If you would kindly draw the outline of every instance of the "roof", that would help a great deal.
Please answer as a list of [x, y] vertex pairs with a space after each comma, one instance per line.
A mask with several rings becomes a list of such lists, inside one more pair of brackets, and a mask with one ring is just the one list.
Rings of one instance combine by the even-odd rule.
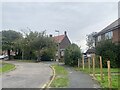
[[120, 18], [118, 19], [109, 25], [101, 31], [99, 32], [95, 35], [93, 36], [96, 36], [106, 33], [110, 31], [112, 31], [120, 27]]
[[88, 54], [90, 54], [95, 53], [95, 49], [93, 48], [94, 49], [89, 49], [85, 52]]
[[54, 36], [53, 39], [57, 44], [59, 42], [60, 44], [63, 39], [64, 39], [65, 35], [61, 35], [57, 36]]

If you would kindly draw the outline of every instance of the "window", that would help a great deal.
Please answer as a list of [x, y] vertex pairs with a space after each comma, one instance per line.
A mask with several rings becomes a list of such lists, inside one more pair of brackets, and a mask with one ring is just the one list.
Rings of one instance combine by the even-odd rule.
[[98, 42], [101, 41], [101, 35], [99, 35], [98, 38]]
[[105, 39], [112, 39], [113, 35], [113, 32], [111, 31], [107, 33], [105, 33]]
[[64, 56], [64, 51], [61, 51], [61, 56]]

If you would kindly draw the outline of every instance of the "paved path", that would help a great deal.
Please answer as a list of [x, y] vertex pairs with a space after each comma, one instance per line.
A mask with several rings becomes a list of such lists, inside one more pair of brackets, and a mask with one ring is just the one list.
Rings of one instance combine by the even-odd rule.
[[[75, 71], [72, 67], [65, 66], [62, 62], [61, 64], [58, 65], [60, 65], [65, 67], [68, 72], [68, 76], [70, 83], [69, 82], [69, 87], [67, 88], [100, 88], [100, 86], [97, 81], [93, 80], [92, 77], [87, 74], [84, 73], [79, 71]], [[59, 64], [57, 62], [42, 62], [47, 65], [49, 64], [50, 65], [54, 64]]]
[[[28, 63], [22, 62], [8, 61], [11, 63], [15, 64], [17, 67], [18, 68], [13, 71], [11, 71], [2, 75], [2, 88], [40, 88], [46, 83], [50, 80], [50, 78], [52, 75], [52, 70], [49, 66], [49, 64], [37, 63]], [[1, 80], [1, 76], [0, 78]]]
[[87, 74], [84, 73], [79, 71], [75, 71], [73, 68], [67, 67], [65, 65], [66, 70], [68, 70], [68, 73], [70, 74], [68, 74], [70, 82], [69, 85], [70, 83], [69, 88], [100, 88], [100, 87], [97, 81], [93, 80], [92, 77]]

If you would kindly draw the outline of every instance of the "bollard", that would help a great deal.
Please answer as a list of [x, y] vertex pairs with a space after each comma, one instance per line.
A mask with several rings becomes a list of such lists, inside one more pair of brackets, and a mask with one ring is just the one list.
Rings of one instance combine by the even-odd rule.
[[107, 61], [108, 71], [108, 85], [111, 90], [112, 87], [111, 76], [110, 65], [110, 61]]
[[100, 69], [101, 81], [103, 81], [103, 75], [102, 64], [102, 57], [100, 55]]
[[93, 76], [95, 79], [95, 58], [94, 57], [96, 56], [93, 56]]
[[82, 63], [83, 69], [84, 71], [84, 54], [82, 58]]
[[89, 74], [90, 72], [90, 58], [88, 58], [88, 62]]

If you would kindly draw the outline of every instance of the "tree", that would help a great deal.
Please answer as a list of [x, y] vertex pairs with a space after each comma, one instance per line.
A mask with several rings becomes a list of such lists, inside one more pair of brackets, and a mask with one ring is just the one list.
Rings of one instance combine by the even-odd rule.
[[[32, 47], [39, 61], [44, 55], [45, 58], [49, 58], [48, 57], [52, 59], [53, 58], [54, 58], [55, 53], [56, 49], [56, 45], [54, 41], [49, 37], [46, 35], [44, 31], [40, 33], [37, 33], [39, 34], [35, 36], [37, 37], [32, 40], [33, 41], [31, 45], [31, 49]], [[50, 50], [52, 51], [49, 51]]]
[[45, 56], [43, 57], [47, 58], [45, 57], [49, 58], [48, 57], [52, 59], [53, 58], [54, 58], [55, 53], [56, 49], [54, 48], [56, 48], [56, 44], [54, 43], [52, 39], [45, 34], [45, 31], [38, 33], [40, 32], [33, 32], [31, 31], [27, 34], [24, 35], [26, 36], [22, 39], [17, 41], [16, 46], [19, 46], [16, 48], [20, 49], [21, 52], [22, 50], [22, 59], [27, 59], [31, 60], [32, 59], [41, 60], [41, 57]]
[[2, 50], [7, 50], [9, 58], [10, 61], [10, 50], [13, 50], [14, 48], [14, 42], [18, 39], [22, 38], [22, 34], [18, 32], [12, 30], [4, 31], [6, 30], [2, 31]]
[[54, 59], [54, 57], [56, 50], [56, 45], [54, 41], [53, 41], [51, 37], [48, 37], [45, 33], [45, 31], [41, 32], [34, 32], [30, 31], [29, 33], [23, 33], [25, 34], [24, 38], [21, 33], [14, 31], [11, 30], [7, 31], [2, 31], [3, 35], [2, 41], [3, 45], [3, 50], [8, 50], [8, 54], [10, 58], [10, 50], [14, 51], [13, 50], [17, 53], [14, 53], [17, 55], [13, 58], [18, 59], [25, 59], [29, 60], [33, 59], [36, 60], [40, 60], [42, 56], [43, 58], [43, 55], [46, 59], [46, 57], [50, 59]]
[[78, 61], [79, 58], [80, 60], [82, 55], [80, 49], [76, 44], [72, 44], [65, 49], [65, 53], [64, 58], [66, 66], [67, 65], [73, 66], [77, 65]]
[[87, 34], [86, 42], [87, 40], [87, 44], [86, 44], [88, 47], [90, 49], [95, 47], [94, 44], [95, 44], [95, 40], [93, 36], [98, 32], [93, 32], [91, 33], [88, 35]]

